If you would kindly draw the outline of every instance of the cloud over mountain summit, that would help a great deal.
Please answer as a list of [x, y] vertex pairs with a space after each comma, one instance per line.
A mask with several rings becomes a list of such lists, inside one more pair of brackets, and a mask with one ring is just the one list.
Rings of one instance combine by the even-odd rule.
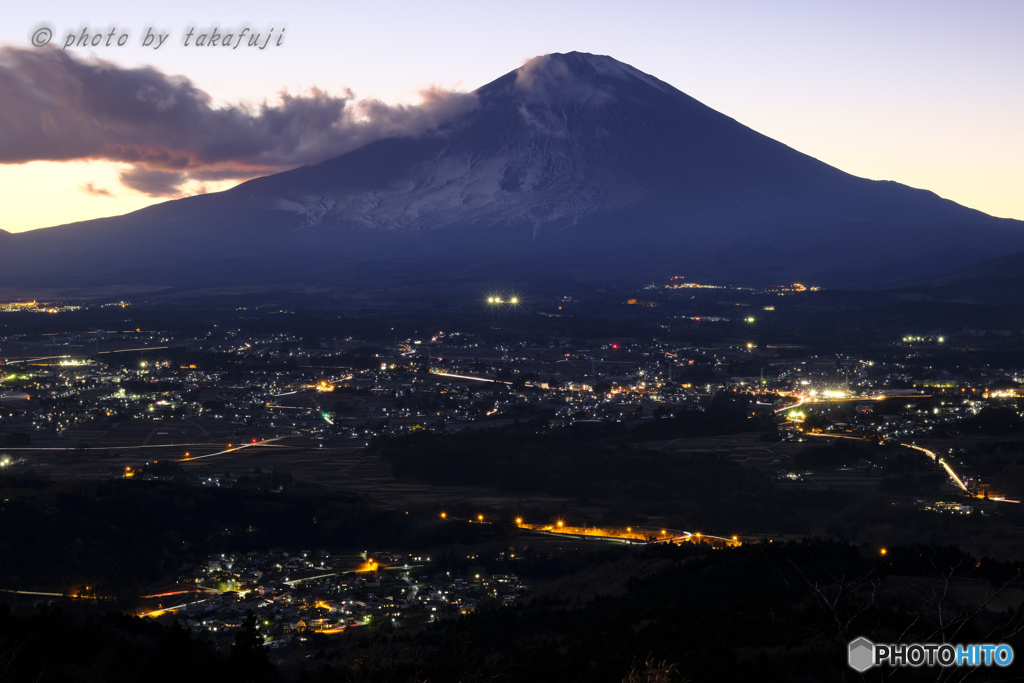
[[210, 96], [185, 77], [168, 75], [150, 67], [127, 69], [107, 61], [80, 59], [55, 48], [31, 49], [0, 47], [0, 163], [99, 159], [133, 164], [120, 178], [124, 185], [153, 196], [175, 196], [183, 182], [249, 178], [335, 157], [383, 137], [415, 136], [460, 113], [476, 108], [475, 96], [434, 88], [423, 90], [419, 105], [389, 105], [378, 100], [359, 99], [348, 89], [338, 96], [315, 88], [297, 96], [283, 90], [275, 102], [214, 107]]

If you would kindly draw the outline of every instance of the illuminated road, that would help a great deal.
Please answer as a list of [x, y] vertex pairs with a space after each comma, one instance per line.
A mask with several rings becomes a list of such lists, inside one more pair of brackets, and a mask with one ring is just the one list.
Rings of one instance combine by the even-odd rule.
[[204, 604], [210, 599], [205, 598], [204, 599], [192, 602], [179, 604], [171, 607], [161, 608], [148, 612], [138, 614], [139, 617], [157, 617], [169, 612], [174, 612], [191, 605]]
[[[181, 443], [146, 445], [124, 446], [96, 446], [86, 450], [86, 452], [91, 451], [126, 450], [180, 448], [209, 446], [209, 442], [194, 442], [190, 443]], [[54, 451], [67, 452], [71, 449], [67, 446], [61, 447], [18, 447], [14, 448], [6, 447], [3, 448], [4, 452], [15, 451]], [[288, 446], [280, 444], [267, 444], [272, 439], [267, 440], [256, 444], [248, 444], [252, 446], [265, 444], [271, 447], [278, 448], [288, 448]], [[286, 437], [274, 437], [276, 439]]]
[[[943, 458], [938, 457], [937, 454], [930, 450], [916, 445], [904, 444], [906, 447], [914, 449], [924, 453], [943, 467], [952, 479], [964, 493], [973, 497], [982, 497], [971, 493], [963, 481]], [[992, 500], [1002, 502], [1019, 503], [1020, 501], [1008, 499], [1003, 496], [994, 496], [989, 498]]]
[[[302, 582], [331, 577], [339, 575], [336, 571], [330, 573], [326, 573], [314, 576], [305, 577], [292, 580], [283, 580], [282, 583], [289, 586], [301, 584]], [[358, 571], [357, 569], [352, 571]]]
[[971, 494], [964, 482], [954, 471], [945, 460], [937, 456], [937, 454], [930, 450], [922, 447], [911, 444], [904, 444], [904, 446], [924, 453], [934, 461], [940, 464], [947, 472], [952, 479], [964, 493], [971, 495]]
[[[970, 491], [963, 480], [953, 469], [948, 462], [929, 449], [913, 444], [899, 444], [903, 446], [923, 453], [939, 465], [946, 471], [950, 478], [961, 490], [965, 494], [972, 497], [980, 497]], [[843, 435], [820, 433], [804, 433], [805, 436], [825, 438], [841, 438], [862, 441], [868, 441], [865, 438]], [[1009, 499], [1002, 496], [992, 496], [990, 500], [1002, 502], [1019, 503], [1020, 501]]]
[[472, 376], [448, 373], [443, 371], [431, 369], [431, 374], [439, 376], [491, 383], [499, 383], [507, 385], [511, 385], [511, 382], [496, 380], [496, 379]]
[[775, 413], [779, 413], [791, 409], [796, 408], [804, 404], [805, 400], [802, 396], [798, 403], [791, 405], [785, 406], [774, 411]]
[[575, 538], [581, 540], [590, 540], [631, 544], [636, 543], [671, 543], [684, 542], [699, 543], [703, 542], [720, 543], [726, 546], [738, 546], [742, 544], [736, 535], [730, 538], [685, 531], [641, 527], [609, 528], [567, 526], [562, 520], [552, 524], [528, 524], [517, 518], [516, 524], [520, 529], [542, 534]]
[[29, 591], [25, 591], [4, 589], [0, 589], [0, 593], [6, 593], [24, 595], [44, 596], [51, 597], [75, 597], [73, 596], [67, 596], [61, 593]]
[[204, 456], [188, 456], [178, 459], [178, 463], [189, 463], [195, 460], [202, 460], [205, 458], [212, 458], [215, 456], [222, 456], [229, 453], [237, 453], [241, 451], [266, 444], [272, 444], [271, 441], [279, 441], [286, 436], [275, 436], [255, 443], [243, 443], [242, 445], [230, 446], [223, 450], [216, 453], [209, 453]]
[[887, 398], [913, 398], [917, 399], [930, 398], [932, 395], [922, 394], [893, 394], [891, 395], [861, 396], [854, 396], [832, 395], [817, 397], [811, 397], [801, 396], [798, 403], [777, 409], [773, 412], [778, 413], [804, 405], [812, 405], [829, 404], [849, 402], [859, 402], [883, 400]]

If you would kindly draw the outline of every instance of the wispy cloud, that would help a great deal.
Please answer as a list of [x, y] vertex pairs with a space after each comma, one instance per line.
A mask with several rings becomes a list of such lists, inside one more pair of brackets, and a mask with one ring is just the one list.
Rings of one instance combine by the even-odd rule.
[[96, 187], [93, 183], [86, 183], [83, 188], [86, 193], [91, 194], [97, 196], [112, 197], [114, 196], [108, 189]]
[[590, 73], [573, 73], [567, 61], [571, 56], [554, 54], [539, 56], [528, 61], [516, 71], [515, 85], [520, 90], [525, 102], [549, 105], [571, 100], [594, 106], [605, 104], [612, 100], [612, 94], [592, 84], [596, 73], [591, 63], [578, 67]]
[[60, 50], [5, 47], [0, 48], [0, 163], [101, 159], [132, 164], [132, 168], [120, 175], [123, 185], [153, 196], [178, 196], [186, 182], [247, 178], [331, 158], [384, 137], [417, 135], [477, 106], [476, 96], [433, 88], [423, 91], [420, 105], [388, 105], [377, 100], [357, 99], [350, 90], [336, 96], [315, 88], [298, 96], [282, 91], [275, 102], [214, 108], [211, 97], [183, 76], [170, 76], [150, 67], [129, 69], [101, 60], [82, 60]]

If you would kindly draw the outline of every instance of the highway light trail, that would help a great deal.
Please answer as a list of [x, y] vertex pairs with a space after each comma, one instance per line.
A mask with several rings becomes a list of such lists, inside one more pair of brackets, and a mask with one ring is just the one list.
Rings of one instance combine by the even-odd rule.
[[773, 412], [778, 413], [783, 412], [790, 409], [796, 408], [804, 404], [805, 400], [802, 396], [796, 404], [785, 406], [776, 410]]
[[180, 458], [178, 462], [189, 462], [197, 460], [235, 452], [248, 448], [262, 446], [271, 442], [286, 438], [282, 436], [259, 442], [243, 444], [236, 447], [229, 446], [227, 449], [214, 453], [198, 456], [192, 456]]
[[292, 580], [283, 580], [282, 582], [283, 584], [291, 586], [299, 584], [305, 581], [309, 581], [324, 578], [332, 577], [338, 575], [337, 572], [332, 572], [314, 576], [306, 577], [301, 578]]
[[71, 358], [71, 356], [65, 355], [59, 355], [61, 356], [56, 356], [33, 358], [29, 359], [13, 360], [5, 360], [5, 364], [9, 365], [25, 363], [31, 363], [43, 360], [53, 360], [58, 359]]
[[965, 484], [958, 476], [948, 464], [945, 460], [940, 458], [938, 461], [960, 488], [966, 493], [970, 493]]
[[165, 597], [175, 595], [191, 594], [199, 592], [218, 592], [211, 589], [200, 586], [198, 586], [194, 589], [188, 590], [180, 590], [150, 595], [139, 596], [140, 599], [147, 599]]
[[[932, 451], [923, 447], [911, 444], [901, 444], [906, 447], [923, 453], [943, 467], [953, 481], [965, 494], [973, 496], [963, 480], [959, 477], [949, 464], [944, 459], [940, 458]], [[863, 441], [867, 440], [859, 437], [855, 437], [842, 435], [821, 433], [807, 433], [806, 436], [824, 438], [842, 438]], [[993, 499], [1007, 502], [1019, 502], [1003, 498]]]
[[173, 612], [188, 606], [193, 605], [201, 604], [205, 603], [207, 599], [205, 597], [204, 599], [188, 603], [183, 603], [179, 605], [163, 608], [140, 614], [137, 616], [144, 617], [152, 617], [159, 616], [168, 612]]
[[952, 468], [944, 459], [940, 458], [931, 450], [918, 446], [910, 444], [903, 444], [907, 447], [924, 453], [934, 461], [938, 463], [944, 468], [951, 478], [965, 494], [972, 495], [963, 481], [955, 472]]
[[639, 527], [627, 527], [623, 528], [579, 527], [567, 525], [562, 519], [550, 524], [532, 524], [524, 522], [520, 517], [515, 522], [520, 529], [545, 534], [574, 537], [579, 539], [623, 543], [671, 543], [684, 542], [699, 543], [703, 542], [718, 543], [728, 547], [742, 545], [738, 537], [722, 537], [695, 532]]
[[432, 370], [431, 373], [439, 376], [456, 378], [482, 382], [497, 383], [511, 385], [511, 382], [496, 380], [495, 379], [455, 374], [445, 372], [436, 370]]
[[[163, 444], [128, 446], [98, 446], [86, 450], [134, 450], [146, 448], [149, 449], [159, 449], [208, 446], [211, 444], [204, 442], [198, 443], [185, 443]], [[55, 451], [66, 452], [70, 449], [65, 446], [63, 447], [18, 447], [14, 448], [4, 447], [4, 452], [15, 451]], [[281, 444], [270, 444], [269, 439], [258, 444], [248, 444], [251, 445], [265, 445], [276, 448], [287, 448], [289, 447]]]

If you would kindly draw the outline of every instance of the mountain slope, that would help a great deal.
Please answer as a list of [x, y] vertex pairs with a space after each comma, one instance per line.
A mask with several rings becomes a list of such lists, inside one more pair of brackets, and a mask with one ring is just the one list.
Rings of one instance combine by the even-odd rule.
[[0, 286], [34, 285], [162, 284], [180, 287], [260, 283], [357, 284], [374, 290], [383, 283], [492, 278], [571, 280], [642, 279], [675, 274], [759, 281], [809, 279], [832, 285], [870, 284], [962, 268], [980, 260], [1024, 249], [1024, 223], [989, 217], [918, 189], [851, 176], [762, 135], [705, 106], [676, 89], [610, 57], [571, 53], [543, 56], [475, 91], [480, 107], [419, 138], [387, 138], [323, 163], [247, 182], [229, 191], [169, 202], [124, 216], [14, 235], [5, 241], [14, 265], [0, 276]]

